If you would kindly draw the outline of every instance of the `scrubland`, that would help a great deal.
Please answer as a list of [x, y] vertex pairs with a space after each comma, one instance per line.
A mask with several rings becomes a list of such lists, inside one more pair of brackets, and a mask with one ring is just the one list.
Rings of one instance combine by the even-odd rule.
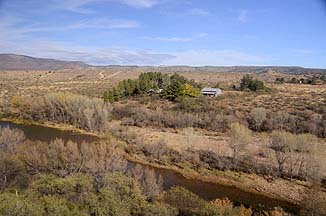
[[[14, 71], [1, 72], [0, 77], [3, 81], [0, 88], [2, 117], [21, 119], [47, 124], [51, 123], [72, 125], [76, 128], [104, 135], [110, 134], [119, 140], [119, 151], [133, 159], [156, 165], [177, 169], [190, 178], [200, 178], [206, 181], [237, 185], [246, 190], [281, 198], [301, 206], [303, 215], [325, 213], [326, 193], [325, 189], [326, 171], [324, 156], [326, 152], [326, 85], [288, 84], [274, 84], [275, 77], [290, 79], [296, 75], [269, 72], [251, 75], [255, 78], [264, 81], [268, 91], [240, 91], [234, 87], [239, 85], [244, 74], [240, 73], [209, 73], [183, 72], [179, 74], [204, 86], [214, 86], [218, 84], [224, 91], [220, 97], [210, 98], [200, 96], [190, 97], [177, 97], [172, 100], [156, 95], [131, 95], [110, 103], [103, 100], [104, 91], [118, 86], [120, 81], [127, 79], [136, 80], [142, 71], [132, 70], [85, 69], [80, 71], [32, 71], [28, 72]], [[173, 204], [178, 197], [188, 196], [186, 191], [178, 187], [165, 195], [160, 195], [157, 202], [147, 198], [146, 205], [159, 205], [172, 215], [192, 215], [196, 210], [188, 212], [188, 208], [176, 210]], [[111, 168], [101, 172], [94, 169], [94, 162], [89, 162], [90, 168], [84, 167], [79, 172], [71, 171], [80, 169], [67, 157], [68, 162], [61, 166], [65, 167], [63, 175], [54, 171], [59, 167], [49, 167], [50, 163], [41, 167], [37, 164], [33, 173], [50, 173], [60, 177], [73, 176], [77, 173], [86, 173], [96, 177], [93, 172], [112, 173]], [[101, 182], [100, 186], [110, 184], [110, 190], [117, 190], [113, 183]], [[52, 181], [66, 181], [53, 176], [46, 178]], [[200, 212], [198, 215], [216, 215], [223, 214]], [[210, 208], [207, 203], [197, 207]], [[29, 167], [32, 162], [23, 160]], [[94, 179], [89, 180], [87, 184], [93, 184]], [[34, 152], [26, 155], [38, 155]], [[194, 197], [197, 203], [203, 203]], [[41, 180], [37, 180], [36, 188]], [[102, 193], [95, 196], [104, 196]], [[142, 196], [146, 195], [145, 189]], [[131, 206], [129, 211], [134, 211]], [[101, 176], [100, 180], [106, 179]]]

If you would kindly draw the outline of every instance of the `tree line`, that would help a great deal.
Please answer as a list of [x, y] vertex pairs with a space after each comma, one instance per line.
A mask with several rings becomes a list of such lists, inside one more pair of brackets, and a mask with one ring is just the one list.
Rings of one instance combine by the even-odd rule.
[[324, 74], [320, 74], [318, 75], [314, 75], [311, 77], [303, 78], [297, 79], [299, 78], [294, 77], [291, 79], [286, 79], [283, 77], [278, 77], [275, 79], [275, 83], [278, 84], [288, 83], [299, 84], [308, 84], [312, 85], [325, 84], [326, 82], [326, 75]]
[[149, 72], [147, 73], [143, 73], [139, 75], [138, 79], [134, 80], [129, 79], [119, 82], [118, 86], [112, 88], [108, 90], [104, 93], [104, 100], [107, 101], [112, 102], [120, 100], [124, 98], [128, 98], [134, 96], [146, 95], [151, 94], [156, 94], [163, 98], [174, 101], [176, 98], [185, 97], [194, 97], [199, 96], [201, 85], [192, 80], [188, 80], [184, 77], [175, 73], [172, 75], [164, 74], [157, 72]]
[[[192, 97], [196, 97], [200, 95], [201, 84], [197, 83], [193, 80], [189, 80], [184, 77], [180, 75], [175, 73], [172, 75], [164, 74], [157, 72], [150, 72], [146, 73], [143, 73], [139, 75], [138, 79], [134, 80], [130, 79], [120, 81], [118, 86], [105, 91], [104, 96], [104, 100], [111, 102], [118, 101], [122, 99], [137, 96], [142, 96], [152, 94], [156, 94], [162, 98], [167, 99], [173, 101], [179, 98]], [[254, 92], [259, 91], [266, 90], [264, 82], [257, 79], [253, 79], [250, 75], [245, 75], [241, 80], [239, 90], [244, 91], [252, 91]], [[215, 87], [219, 87], [218, 83]]]
[[69, 124], [81, 129], [89, 131], [103, 131], [111, 116], [112, 107], [109, 103], [105, 103], [102, 99], [90, 98], [86, 96], [78, 95], [66, 92], [61, 92], [57, 93], [51, 93], [43, 96], [31, 97], [26, 96], [24, 97], [12, 97], [11, 103], [10, 116], [13, 117], [40, 122], [50, 122], [64, 124]]

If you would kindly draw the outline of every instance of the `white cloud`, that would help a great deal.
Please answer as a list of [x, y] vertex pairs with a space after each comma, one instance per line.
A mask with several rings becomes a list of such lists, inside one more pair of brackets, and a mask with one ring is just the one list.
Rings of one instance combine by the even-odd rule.
[[[131, 65], [129, 64], [144, 65], [192, 65], [196, 66], [205, 65], [261, 65], [268, 64], [271, 60], [263, 56], [259, 56], [246, 53], [235, 50], [192, 50], [180, 52], [164, 52], [127, 48], [83, 46], [79, 46], [73, 43], [53, 41], [46, 39], [29, 37], [24, 30], [28, 32], [28, 29], [17, 28], [17, 23], [24, 22], [24, 20], [17, 20], [17, 22], [0, 23], [0, 32], [4, 32], [0, 36], [0, 48], [1, 52], [22, 54], [43, 57], [68, 60], [74, 60], [83, 61], [90, 64], [101, 65], [114, 64]], [[130, 23], [121, 21], [115, 22], [97, 19], [92, 21], [87, 21], [63, 27], [67, 29], [90, 28], [95, 28], [107, 21], [110, 28], [117, 27], [131, 27]], [[207, 35], [205, 32], [191, 37], [186, 38], [178, 37], [153, 37], [147, 39], [173, 42], [186, 42], [198, 39]], [[55, 30], [51, 27], [43, 27], [38, 29], [36, 28], [29, 31], [44, 31]]]
[[205, 33], [201, 33], [197, 35], [192, 37], [143, 37], [143, 39], [159, 41], [170, 42], [190, 42], [207, 36], [209, 34]]
[[198, 66], [213, 65], [217, 66], [221, 65], [225, 66], [244, 65], [266, 65], [272, 59], [262, 56], [254, 55], [242, 52], [235, 50], [216, 50], [212, 51], [208, 50], [190, 50], [192, 51], [187, 51], [171, 53], [173, 55], [177, 57], [165, 61], [161, 64], [168, 65], [185, 65]]
[[70, 11], [78, 13], [85, 14], [94, 13], [94, 12], [90, 7], [92, 4], [97, 3], [117, 3], [126, 5], [131, 7], [138, 8], [150, 8], [158, 4], [158, 0], [65, 0], [58, 3], [58, 1], [52, 0], [52, 7], [55, 9], [61, 9]]
[[40, 57], [58, 59], [80, 61], [95, 65], [107, 65], [111, 64], [130, 65], [156, 65], [163, 61], [165, 61], [175, 57], [173, 55], [147, 50], [139, 50], [117, 47], [105, 47], [83, 46], [76, 45], [71, 43], [43, 40], [27, 40], [22, 39], [14, 41], [5, 41], [7, 42], [0, 41], [0, 48], [3, 53], [12, 53]]
[[60, 3], [57, 2], [52, 0], [53, 4], [54, 5], [52, 5], [54, 9], [61, 9], [84, 14], [93, 13], [94, 11], [90, 9], [86, 8], [86, 7], [88, 4], [96, 2], [98, 0], [69, 0], [63, 1]]
[[159, 3], [158, 2], [157, 0], [117, 0], [115, 1], [120, 2], [127, 5], [138, 8], [150, 8]]
[[164, 15], [182, 16], [207, 16], [211, 14], [209, 10], [204, 9], [200, 8], [192, 8], [190, 9], [186, 9], [181, 11], [179, 10], [161, 10], [160, 13]]
[[194, 9], [191, 9], [187, 12], [185, 13], [188, 15], [202, 16], [206, 16], [210, 14], [211, 13], [207, 10], [199, 8], [192, 8]]
[[21, 30], [25, 33], [32, 32], [37, 32], [58, 31], [75, 30], [78, 29], [88, 29], [92, 28], [99, 29], [114, 29], [133, 28], [137, 28], [141, 26], [139, 22], [131, 20], [103, 19], [90, 19], [92, 20], [87, 20], [75, 23], [58, 26], [28, 27], [26, 27]]
[[243, 23], [247, 22], [248, 16], [249, 11], [247, 10], [239, 10], [238, 18], [237, 18], [239, 22]]
[[304, 49], [297, 49], [292, 51], [295, 53], [293, 54], [298, 55], [310, 55], [315, 54], [315, 51], [314, 50]]
[[45, 40], [33, 40], [26, 38], [5, 39], [0, 37], [0, 48], [2, 52], [28, 55], [32, 56], [49, 58], [80, 61], [95, 65], [107, 65], [111, 64], [130, 65], [189, 65], [193, 66], [216, 65], [232, 66], [235, 65], [266, 65], [270, 63], [272, 59], [262, 56], [249, 54], [235, 50], [193, 50], [178, 52], [163, 52], [148, 50], [142, 50], [123, 47], [106, 47], [82, 46], [71, 43]]
[[[53, 41], [46, 39], [30, 37], [27, 33], [31, 31], [45, 31], [60, 30], [56, 27], [32, 26], [27, 28], [26, 26], [18, 28], [22, 23], [25, 24], [27, 20], [18, 20], [9, 19], [9, 21], [0, 23], [0, 48], [1, 52], [22, 54], [41, 57], [70, 60], [74, 60], [83, 61], [90, 64], [100, 65], [115, 64], [128, 65], [132, 64], [141, 65], [192, 65], [196, 66], [205, 65], [261, 65], [268, 64], [271, 60], [263, 56], [259, 56], [246, 53], [235, 50], [191, 50], [179, 52], [165, 52], [116, 47], [108, 47], [80, 46], [73, 43]], [[113, 28], [138, 27], [137, 23], [126, 21], [116, 21], [99, 19], [95, 19], [64, 26], [62, 30], [72, 29], [93, 28], [99, 28], [104, 25], [107, 28]], [[153, 37], [147, 39], [174, 42], [186, 42], [198, 39], [207, 35], [205, 32], [191, 37]]]
[[73, 30], [90, 29], [116, 29], [137, 28], [142, 25], [138, 22], [133, 20], [113, 19], [105, 19], [97, 18], [95, 19], [91, 19], [68, 24], [63, 24], [56, 26], [45, 26], [38, 23], [32, 22], [22, 24], [23, 20], [8, 20], [8, 22], [4, 20], [4, 22], [0, 23], [0, 28], [1, 32], [5, 32], [1, 36], [8, 35], [12, 35], [15, 37], [23, 37], [25, 34], [35, 32], [53, 32]]

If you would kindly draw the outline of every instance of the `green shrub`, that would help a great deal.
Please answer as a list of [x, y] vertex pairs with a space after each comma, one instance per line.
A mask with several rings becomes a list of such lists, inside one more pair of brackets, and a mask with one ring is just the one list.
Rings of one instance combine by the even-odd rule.
[[102, 189], [98, 192], [100, 193], [92, 199], [89, 204], [90, 206], [90, 213], [91, 215], [102, 216], [126, 216], [130, 215], [130, 209], [128, 205], [127, 205], [122, 201], [121, 200], [117, 194], [112, 191], [106, 189]]
[[84, 174], [77, 174], [63, 178], [61, 178], [51, 175], [46, 175], [42, 176], [32, 184], [32, 189], [36, 191], [42, 195], [46, 195], [59, 196], [65, 198], [71, 202], [78, 203], [82, 204], [85, 200], [88, 195], [94, 193], [93, 185], [94, 183], [92, 177]]
[[39, 198], [42, 204], [42, 209], [43, 207], [45, 214], [43, 215], [52, 216], [64, 215], [67, 216], [73, 216], [75, 215], [84, 216], [88, 215], [86, 210], [81, 209], [83, 208], [78, 208], [77, 205], [70, 203], [65, 199], [53, 196], [44, 196]]
[[27, 196], [23, 195], [19, 195], [10, 193], [1, 193], [0, 196], [0, 215], [7, 216], [16, 216], [20, 215], [37, 216], [44, 215], [44, 210], [42, 209], [42, 205], [36, 200], [32, 199]]
[[185, 215], [208, 216], [216, 216], [220, 215], [231, 216], [236, 216], [240, 215], [240, 208], [235, 208], [231, 202], [228, 202], [222, 205], [215, 202], [208, 202], [202, 199], [188, 190], [181, 187], [174, 187], [165, 193], [163, 198], [164, 202], [179, 210], [179, 215]]
[[12, 188], [23, 189], [27, 188], [30, 182], [30, 176], [25, 168], [24, 164], [19, 160], [16, 158], [12, 156], [7, 155], [1, 151], [0, 156], [0, 174], [1, 172], [0, 181], [0, 190], [3, 190], [7, 188]]
[[196, 195], [182, 187], [174, 187], [165, 193], [163, 198], [164, 202], [176, 208], [183, 214], [191, 214], [201, 209], [205, 208], [206, 204], [204, 200], [203, 200]]
[[249, 75], [245, 75], [242, 79], [240, 85], [240, 90], [243, 91], [247, 90], [252, 91], [256, 91], [261, 90], [265, 88], [264, 84], [265, 83], [261, 81], [256, 79], [255, 80]]
[[143, 216], [175, 216], [179, 215], [177, 209], [172, 207], [169, 205], [163, 203], [155, 202], [156, 203], [146, 205], [143, 210], [142, 213]]
[[121, 201], [122, 202], [123, 202], [125, 207], [130, 209], [130, 211], [132, 215], [136, 215], [140, 213], [143, 207], [146, 203], [146, 197], [143, 195], [139, 185], [135, 180], [131, 178], [120, 173], [111, 173], [113, 174], [108, 174], [102, 179], [103, 188], [114, 192]]

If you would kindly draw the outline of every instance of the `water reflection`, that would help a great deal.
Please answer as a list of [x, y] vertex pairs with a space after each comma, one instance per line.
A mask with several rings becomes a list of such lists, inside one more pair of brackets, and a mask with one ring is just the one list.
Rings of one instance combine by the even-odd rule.
[[53, 128], [40, 126], [36, 125], [25, 125], [12, 123], [10, 122], [0, 121], [0, 127], [6, 127], [15, 128], [19, 129], [23, 131], [27, 139], [29, 139], [35, 141], [44, 141], [48, 142], [56, 139], [57, 138], [67, 141], [70, 140], [75, 142], [79, 142], [83, 141], [90, 142], [97, 140], [98, 138], [94, 136], [86, 135], [70, 131], [66, 131]]

